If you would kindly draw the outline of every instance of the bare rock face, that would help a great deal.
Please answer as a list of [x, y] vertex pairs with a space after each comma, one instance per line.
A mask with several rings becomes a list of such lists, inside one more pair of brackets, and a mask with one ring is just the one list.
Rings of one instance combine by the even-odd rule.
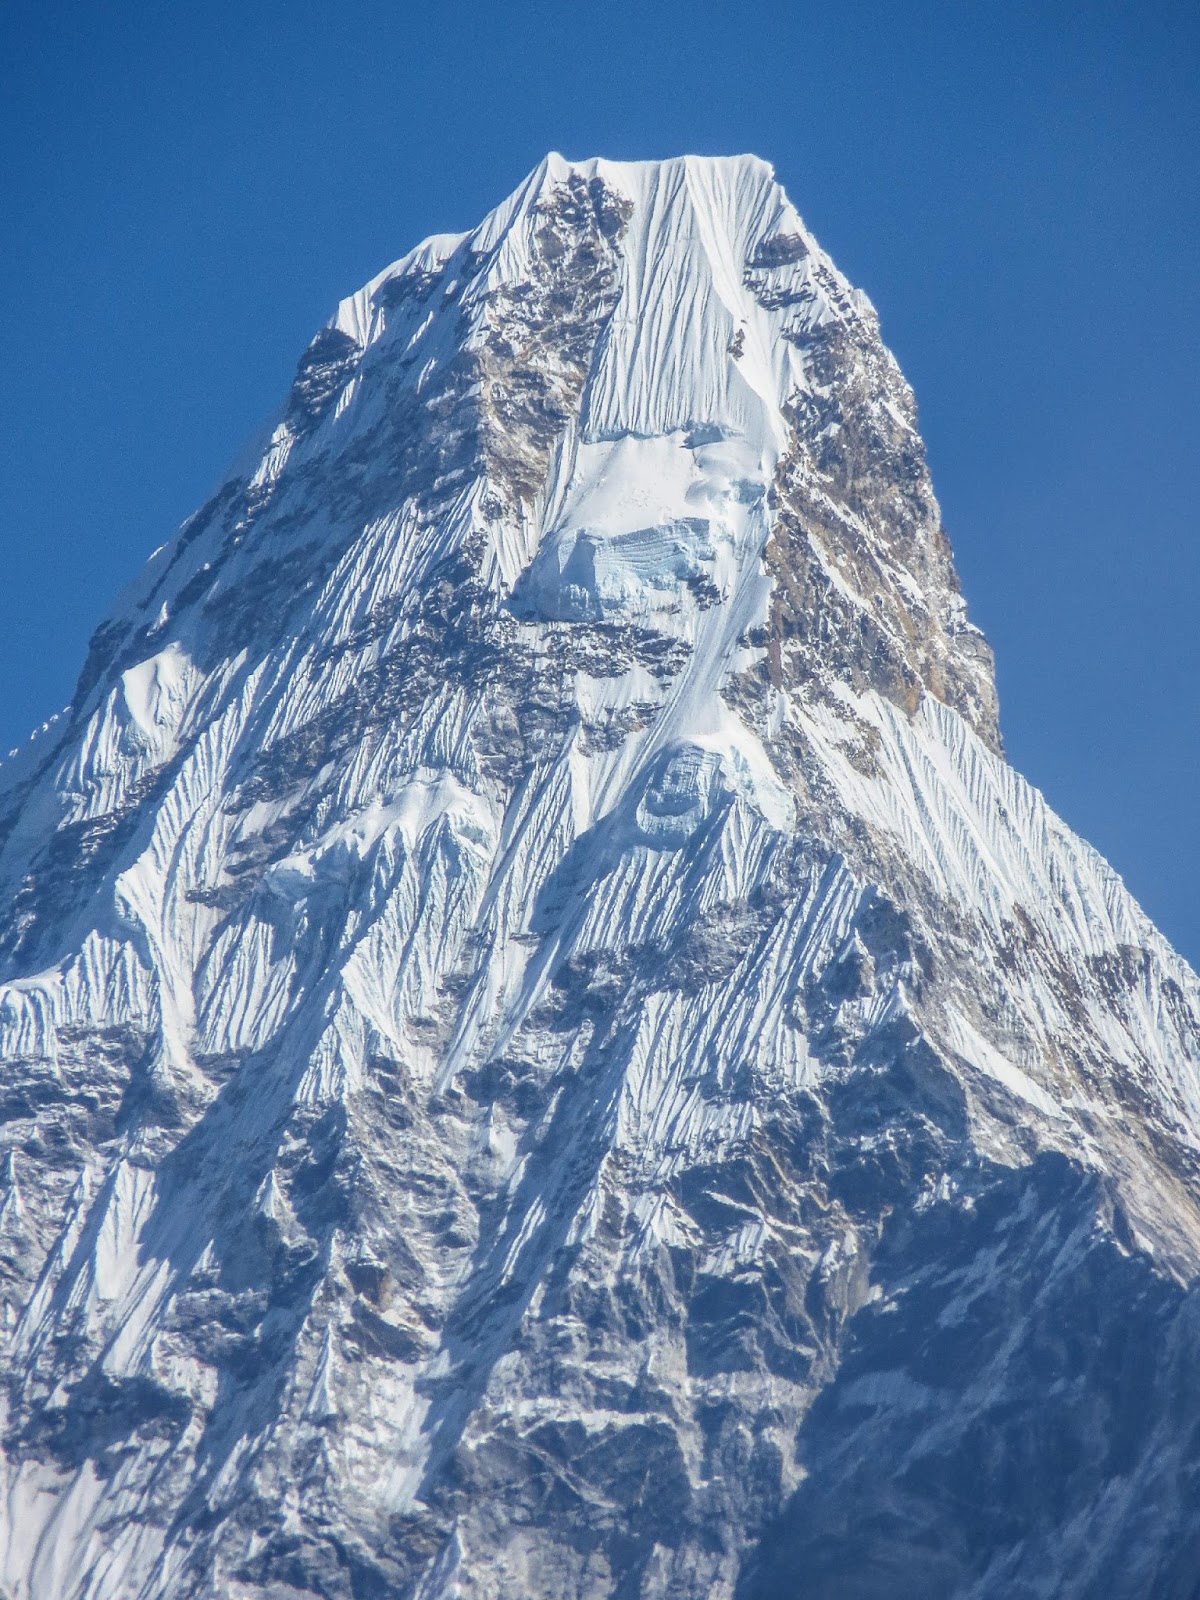
[[1190, 1596], [1199, 1591], [1200, 987], [1103, 863], [1002, 760], [989, 650], [965, 614], [907, 388], [865, 298], [836, 273], [764, 164], [751, 158], [571, 164], [554, 155], [471, 234], [431, 238], [344, 303], [307, 352], [273, 435], [155, 558], [96, 636], [71, 709], [0, 770], [0, 1278], [4, 1384], [0, 1592], [14, 1600], [375, 1600], [723, 1600]]

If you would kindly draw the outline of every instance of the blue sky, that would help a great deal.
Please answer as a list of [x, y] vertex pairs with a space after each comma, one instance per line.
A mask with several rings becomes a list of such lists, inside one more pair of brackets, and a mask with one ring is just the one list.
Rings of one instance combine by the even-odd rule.
[[89, 634], [127, 578], [206, 494], [228, 460], [283, 396], [299, 353], [337, 300], [426, 233], [471, 225], [548, 150], [626, 157], [753, 150], [771, 160], [805, 218], [845, 271], [868, 291], [917, 394], [934, 474], [972, 611], [997, 647], [1003, 721], [1011, 758], [1110, 860], [1183, 953], [1200, 962], [1200, 843], [1197, 839], [1200, 550], [1195, 479], [1200, 447], [1200, 12], [1193, 4], [738, 4], [449, 4], [65, 5], [9, 0], [0, 11], [0, 283], [6, 309], [0, 411], [0, 745], [7, 748], [69, 698]]

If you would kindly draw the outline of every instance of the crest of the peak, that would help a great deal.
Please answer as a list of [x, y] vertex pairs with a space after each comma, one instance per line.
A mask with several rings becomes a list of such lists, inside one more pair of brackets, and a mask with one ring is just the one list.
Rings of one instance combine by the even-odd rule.
[[432, 234], [342, 303], [335, 322], [344, 331], [360, 339], [371, 301], [392, 279], [439, 270], [463, 252], [476, 261], [502, 249], [533, 229], [555, 195], [582, 186], [604, 189], [625, 209], [624, 228], [637, 237], [653, 236], [659, 244], [669, 239], [675, 249], [689, 245], [729, 256], [734, 248], [753, 248], [776, 235], [800, 241], [832, 270], [768, 162], [755, 154], [707, 155], [685, 154], [658, 159], [614, 160], [599, 156], [576, 160], [552, 150], [478, 223], [464, 232]]
[[667, 204], [702, 192], [705, 186], [716, 186], [747, 199], [777, 193], [786, 200], [771, 163], [751, 153], [716, 155], [683, 154], [662, 158], [631, 160], [615, 160], [600, 156], [574, 160], [552, 150], [532, 169], [497, 211], [502, 213], [515, 201], [520, 208], [535, 206], [546, 190], [573, 180], [590, 180], [596, 178], [636, 199], [658, 197]]
[[600, 156], [575, 161], [552, 150], [529, 175], [525, 183], [560, 182], [576, 175], [588, 178], [597, 176], [619, 185], [623, 182], [631, 188], [652, 189], [687, 179], [732, 185], [748, 191], [780, 188], [773, 165], [755, 154], [747, 152], [724, 155], [704, 155], [688, 153], [668, 157], [633, 160], [615, 160]]

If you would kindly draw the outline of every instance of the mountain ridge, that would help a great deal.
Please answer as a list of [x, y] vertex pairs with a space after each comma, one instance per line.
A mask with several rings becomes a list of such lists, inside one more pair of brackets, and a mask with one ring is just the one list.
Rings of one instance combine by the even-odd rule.
[[267, 445], [164, 545], [95, 636], [70, 711], [0, 776], [0, 1046], [7, 1073], [0, 1245], [7, 1371], [1, 1581], [15, 1597], [596, 1595], [1057, 1594], [1191, 1592], [1200, 1550], [1184, 1484], [1196, 1473], [1185, 1372], [1195, 1344], [1200, 986], [1106, 866], [1002, 759], [990, 650], [967, 617], [905, 383], [868, 299], [842, 278], [757, 157], [570, 163], [552, 154], [474, 231], [431, 237], [345, 300], [309, 347]]

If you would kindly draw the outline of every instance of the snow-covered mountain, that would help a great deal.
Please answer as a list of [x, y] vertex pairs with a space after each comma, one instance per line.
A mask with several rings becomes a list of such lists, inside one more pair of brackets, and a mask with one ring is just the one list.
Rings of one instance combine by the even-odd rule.
[[965, 615], [907, 388], [867, 300], [831, 265], [764, 163], [750, 157], [621, 164], [550, 157], [472, 233], [431, 238], [348, 299], [306, 352], [279, 424], [151, 563], [94, 639], [71, 709], [0, 768], [0, 1281], [4, 1388], [0, 1592], [10, 1600], [325, 1599], [508, 1600], [1193, 1596], [1200, 1591], [1200, 1188], [1200, 987], [1104, 864], [1003, 760], [989, 648]]

